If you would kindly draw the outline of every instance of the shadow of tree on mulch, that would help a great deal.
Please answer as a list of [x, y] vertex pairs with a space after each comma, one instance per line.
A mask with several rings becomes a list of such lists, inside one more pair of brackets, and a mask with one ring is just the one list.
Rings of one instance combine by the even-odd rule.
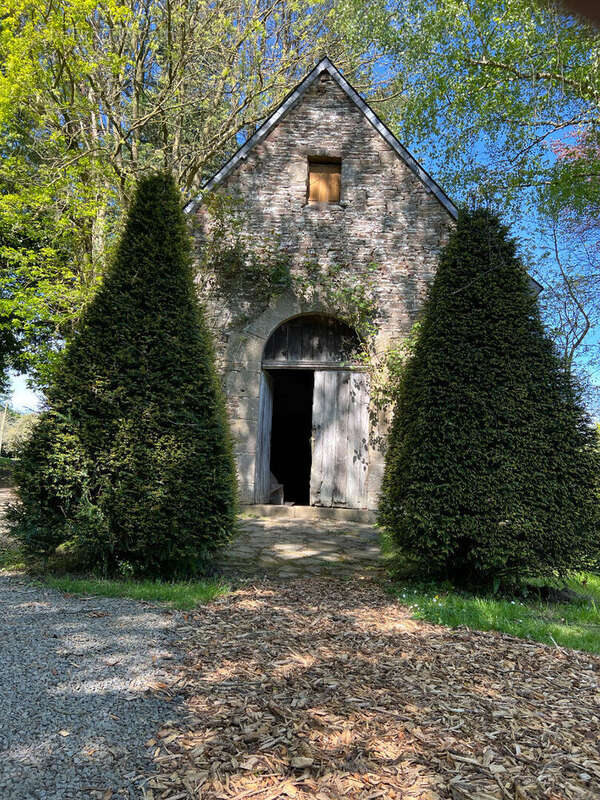
[[146, 797], [252, 798], [258, 800], [282, 798], [370, 798], [452, 798], [456, 800], [495, 798], [576, 798], [600, 796], [599, 723], [600, 714], [598, 682], [600, 659], [587, 654], [555, 649], [500, 634], [447, 629], [416, 621], [375, 583], [315, 579], [261, 584], [239, 590], [190, 615], [180, 634], [187, 653], [186, 664], [169, 691], [184, 694], [186, 710], [183, 723], [163, 728], [156, 737], [155, 760], [161, 774], [146, 785]]

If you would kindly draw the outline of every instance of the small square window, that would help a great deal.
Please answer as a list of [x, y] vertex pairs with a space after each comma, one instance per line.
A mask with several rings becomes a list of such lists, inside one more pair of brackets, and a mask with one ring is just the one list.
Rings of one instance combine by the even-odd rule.
[[308, 161], [309, 179], [308, 188], [308, 201], [318, 203], [340, 203], [341, 176], [341, 159], [309, 158]]

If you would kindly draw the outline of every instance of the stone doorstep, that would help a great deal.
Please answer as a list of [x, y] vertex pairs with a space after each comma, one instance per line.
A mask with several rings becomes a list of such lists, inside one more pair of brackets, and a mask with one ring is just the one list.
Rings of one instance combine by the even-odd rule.
[[269, 556], [262, 554], [258, 554], [253, 558], [233, 557], [220, 563], [220, 568], [262, 570], [269, 571], [283, 569], [288, 569], [292, 571], [304, 571], [343, 572], [377, 568], [380, 564], [380, 558], [365, 558], [359, 557], [349, 558], [342, 554], [334, 556], [314, 557], [299, 556], [282, 558]]
[[259, 553], [277, 558], [285, 559], [305, 557], [331, 559], [337, 557], [346, 557], [358, 559], [363, 558], [368, 559], [379, 558], [381, 553], [379, 546], [374, 542], [365, 542], [362, 548], [358, 542], [348, 543], [331, 541], [320, 543], [315, 541], [308, 543], [299, 539], [297, 542], [277, 542], [272, 539], [268, 542], [240, 542], [233, 545], [229, 552], [229, 557], [238, 557], [245, 558], [252, 557]]
[[244, 530], [232, 543], [232, 547], [253, 549], [274, 546], [278, 549], [315, 549], [319, 551], [346, 549], [377, 549], [379, 542], [378, 534], [370, 532], [355, 536], [349, 536], [342, 532], [332, 535], [331, 531], [316, 531], [308, 537], [305, 533], [279, 529], [275, 527], [264, 531], [256, 531]]
[[271, 543], [270, 549], [276, 556], [289, 557], [290, 555], [301, 556], [319, 556], [323, 551], [319, 548], [305, 546], [301, 541], [297, 543], [277, 542]]
[[262, 550], [262, 548], [232, 548], [227, 554], [228, 560], [233, 560], [238, 559], [242, 560], [255, 559]]
[[302, 551], [286, 552], [276, 552], [270, 551], [261, 555], [261, 559], [265, 557], [271, 557], [278, 563], [284, 564], [285, 563], [292, 562], [307, 563], [320, 562], [320, 558], [307, 553], [303, 553]]
[[[357, 509], [329, 509], [295, 506], [255, 506], [245, 506], [247, 517], [240, 519], [239, 537], [219, 566], [222, 573], [230, 575], [270, 575], [282, 578], [315, 575], [347, 577], [377, 573], [382, 565], [377, 532], [364, 516], [370, 513]], [[358, 522], [350, 517], [362, 517]], [[269, 516], [258, 516], [265, 511]]]
[[241, 513], [253, 516], [287, 518], [311, 520], [325, 520], [348, 521], [364, 523], [374, 523], [376, 518], [375, 511], [368, 509], [358, 509], [327, 507], [305, 506], [294, 506], [258, 504], [241, 505]]
[[257, 562], [226, 563], [219, 565], [219, 574], [229, 577], [255, 577], [259, 576], [289, 578], [307, 576], [327, 576], [345, 578], [374, 576], [385, 573], [382, 565], [341, 562], [315, 565], [311, 564], [270, 563], [261, 560]]

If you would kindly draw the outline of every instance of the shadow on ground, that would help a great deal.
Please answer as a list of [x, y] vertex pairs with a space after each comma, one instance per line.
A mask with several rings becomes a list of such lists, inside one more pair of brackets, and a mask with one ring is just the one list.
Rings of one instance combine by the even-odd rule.
[[149, 784], [154, 798], [172, 796], [210, 800], [232, 798], [317, 800], [396, 798], [471, 800], [600, 797], [598, 657], [552, 648], [499, 634], [447, 629], [416, 621], [375, 583], [316, 578], [249, 585], [191, 615], [183, 644], [189, 653], [179, 687], [184, 692], [186, 715], [181, 725], [165, 726], [159, 763], [162, 774]]
[[170, 645], [174, 624], [174, 615], [129, 600], [65, 596], [6, 573], [0, 573], [0, 671], [0, 797], [16, 800], [69, 800], [73, 798], [140, 797], [139, 783], [153, 767], [145, 744], [161, 722], [177, 714], [177, 698], [170, 702], [160, 695], [160, 684], [176, 663]]
[[225, 575], [262, 575], [267, 574], [284, 578], [315, 575], [333, 575], [344, 576], [379, 573], [383, 568], [377, 528], [372, 524], [326, 519], [305, 519], [274, 517], [247, 518], [241, 517], [239, 534], [218, 568]]

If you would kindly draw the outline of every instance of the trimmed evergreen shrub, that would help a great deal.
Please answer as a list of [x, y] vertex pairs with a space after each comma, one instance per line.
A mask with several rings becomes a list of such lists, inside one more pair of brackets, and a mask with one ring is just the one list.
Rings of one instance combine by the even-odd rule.
[[419, 336], [400, 383], [388, 448], [379, 519], [404, 553], [417, 557], [423, 573], [479, 584], [510, 583], [526, 577], [555, 575], [596, 565], [599, 557], [598, 500], [599, 465], [596, 435], [583, 408], [578, 388], [564, 369], [544, 331], [528, 277], [504, 226], [489, 211], [460, 212], [456, 229], [442, 253], [438, 270], [424, 307]]
[[23, 447], [14, 471], [14, 478], [17, 485], [21, 504], [8, 512], [14, 524], [14, 532], [23, 543], [28, 551], [39, 555], [48, 554], [70, 537], [70, 525], [80, 513], [89, 493], [89, 478], [91, 466], [83, 451], [80, 440], [69, 421], [54, 411], [45, 411], [40, 417], [30, 437]]
[[171, 177], [159, 174], [140, 181], [113, 263], [66, 350], [48, 394], [50, 411], [45, 412], [23, 451], [17, 477], [21, 501], [14, 523], [14, 531], [32, 551], [47, 552], [64, 542], [70, 542], [95, 566], [163, 576], [191, 573], [203, 567], [228, 541], [233, 530], [235, 506], [235, 475], [222, 395], [215, 369], [212, 342], [196, 297], [189, 240], [178, 191]]

